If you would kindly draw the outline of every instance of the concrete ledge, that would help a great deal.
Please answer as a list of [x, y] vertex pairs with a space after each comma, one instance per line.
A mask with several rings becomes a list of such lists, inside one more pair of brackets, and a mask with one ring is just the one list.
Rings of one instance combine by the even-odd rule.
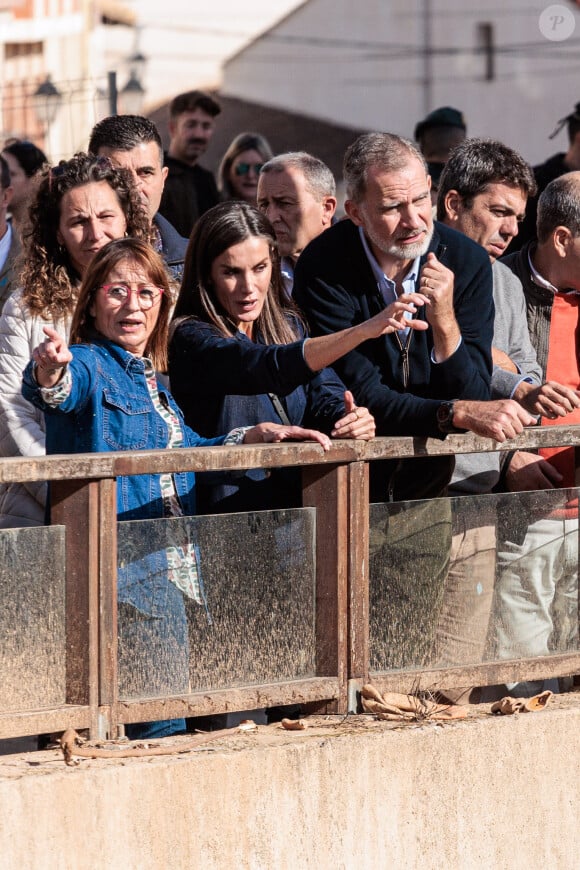
[[362, 870], [395, 867], [441, 870], [445, 868], [526, 868], [542, 866], [558, 870], [577, 870], [580, 852], [580, 695], [557, 697], [552, 707], [540, 713], [500, 718], [485, 715], [486, 707], [473, 708], [469, 720], [441, 725], [379, 723], [357, 716], [340, 723], [317, 716], [306, 732], [285, 732], [276, 726], [259, 728], [257, 732], [235, 733], [198, 751], [171, 757], [117, 760], [81, 760], [79, 767], [67, 768], [56, 751], [0, 758], [0, 856], [5, 870], [116, 870], [159, 870], [165, 868], [280, 870], [299, 868]]

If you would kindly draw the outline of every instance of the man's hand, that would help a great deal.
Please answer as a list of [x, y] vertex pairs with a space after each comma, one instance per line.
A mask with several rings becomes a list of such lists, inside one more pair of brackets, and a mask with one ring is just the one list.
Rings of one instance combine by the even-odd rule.
[[505, 473], [505, 483], [509, 491], [525, 491], [549, 489], [557, 487], [563, 479], [562, 475], [548, 462], [536, 454], [523, 451], [515, 451]]
[[438, 260], [434, 253], [430, 252], [421, 271], [419, 291], [430, 300], [430, 305], [426, 310], [426, 317], [432, 328], [433, 336], [433, 351], [436, 362], [442, 362], [448, 358], [455, 352], [461, 337], [459, 326], [455, 317], [453, 300], [454, 282], [454, 273]]
[[456, 427], [469, 430], [480, 436], [491, 438], [501, 443], [520, 434], [525, 426], [535, 425], [535, 418], [514, 400], [504, 399], [495, 401], [476, 401], [458, 400], [454, 402], [454, 413], [453, 422]]
[[573, 410], [580, 407], [580, 395], [577, 391], [553, 381], [549, 381], [539, 386], [525, 382], [520, 383], [514, 393], [513, 398], [521, 404], [525, 409], [531, 413], [554, 419], [558, 417], [564, 417]]
[[348, 390], [344, 392], [345, 406], [345, 416], [335, 422], [331, 437], [338, 438], [368, 440], [374, 439], [376, 427], [374, 418], [367, 408], [361, 407], [357, 407], [352, 392]]

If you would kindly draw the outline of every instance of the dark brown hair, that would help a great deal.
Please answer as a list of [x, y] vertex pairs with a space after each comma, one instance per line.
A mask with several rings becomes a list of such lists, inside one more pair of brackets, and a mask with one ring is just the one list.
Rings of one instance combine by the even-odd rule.
[[268, 344], [288, 344], [300, 338], [302, 319], [297, 307], [287, 296], [282, 283], [279, 255], [273, 227], [265, 216], [253, 206], [241, 201], [220, 203], [203, 214], [194, 227], [186, 253], [182, 282], [173, 318], [192, 316], [215, 326], [223, 335], [230, 336], [236, 333], [237, 327], [218, 301], [212, 282], [211, 271], [215, 259], [228, 249], [250, 238], [263, 238], [268, 244], [272, 265], [271, 283], [261, 312], [255, 323], [264, 342]]
[[171, 102], [169, 108], [172, 120], [187, 111], [195, 111], [198, 107], [212, 117], [219, 115], [221, 111], [221, 105], [209, 94], [199, 90], [194, 90], [177, 95]]
[[43, 151], [31, 142], [26, 140], [10, 139], [5, 144], [1, 153], [7, 153], [14, 157], [28, 178], [33, 177], [38, 170], [48, 161]]
[[490, 184], [503, 184], [518, 188], [527, 197], [536, 195], [537, 187], [531, 167], [518, 152], [498, 140], [479, 138], [473, 138], [465, 140], [452, 151], [440, 178], [437, 203], [437, 216], [439, 220], [445, 220], [447, 216], [445, 198], [450, 190], [457, 190], [466, 209], [472, 208], [475, 197], [485, 192]]

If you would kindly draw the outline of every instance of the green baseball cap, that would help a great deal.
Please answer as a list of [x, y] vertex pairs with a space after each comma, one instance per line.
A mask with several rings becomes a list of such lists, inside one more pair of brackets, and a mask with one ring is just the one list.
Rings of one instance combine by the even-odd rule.
[[463, 115], [459, 110], [446, 106], [432, 111], [421, 121], [416, 125], [414, 133], [414, 138], [418, 141], [425, 131], [430, 128], [437, 127], [455, 127], [467, 131], [465, 120]]

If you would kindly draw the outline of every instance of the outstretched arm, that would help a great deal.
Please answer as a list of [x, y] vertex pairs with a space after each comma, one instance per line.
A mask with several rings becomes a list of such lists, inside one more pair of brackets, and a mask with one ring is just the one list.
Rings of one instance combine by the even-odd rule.
[[362, 323], [330, 334], [307, 339], [304, 346], [304, 357], [310, 368], [316, 371], [331, 365], [337, 360], [368, 340], [408, 328], [419, 330], [427, 330], [429, 325], [426, 321], [405, 318], [405, 314], [415, 315], [419, 307], [431, 304], [424, 294], [416, 293], [408, 295], [388, 305], [385, 309]]

